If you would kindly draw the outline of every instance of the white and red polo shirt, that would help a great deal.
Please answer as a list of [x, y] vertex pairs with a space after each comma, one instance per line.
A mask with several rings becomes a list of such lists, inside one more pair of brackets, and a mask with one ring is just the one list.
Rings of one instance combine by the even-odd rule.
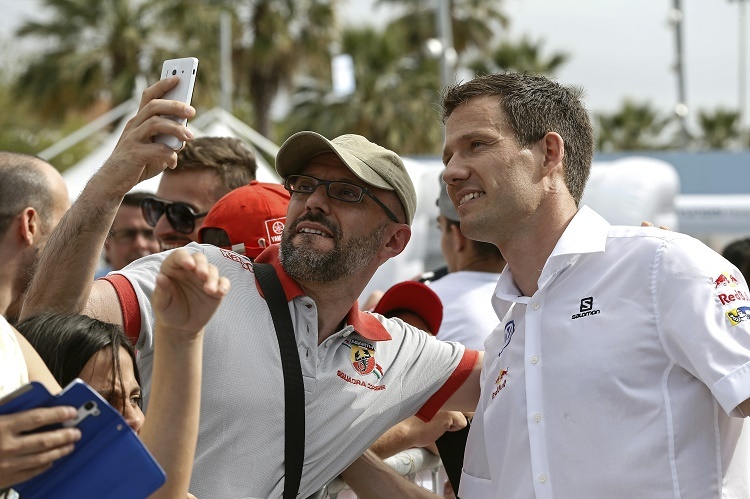
[[[318, 345], [316, 304], [283, 270], [278, 261], [278, 246], [273, 246], [260, 255], [257, 261], [272, 263], [280, 277], [289, 305], [298, 345], [306, 397], [305, 455], [300, 496], [307, 497], [341, 472], [387, 429], [414, 413], [429, 420], [472, 371], [478, 354], [456, 343], [444, 343], [398, 320], [359, 311], [354, 303], [346, 318], [345, 327]], [[251, 260], [232, 252], [207, 245], [190, 244], [183, 249], [202, 252], [233, 285], [205, 330], [200, 429], [190, 491], [198, 497], [280, 497], [283, 488], [284, 424], [284, 396], [280, 354], [272, 318], [255, 282]], [[121, 271], [105, 278], [115, 287], [121, 303], [126, 331], [135, 340], [147, 395], [152, 371], [154, 317], [149, 302], [158, 270], [167, 253], [163, 252], [138, 260]]]

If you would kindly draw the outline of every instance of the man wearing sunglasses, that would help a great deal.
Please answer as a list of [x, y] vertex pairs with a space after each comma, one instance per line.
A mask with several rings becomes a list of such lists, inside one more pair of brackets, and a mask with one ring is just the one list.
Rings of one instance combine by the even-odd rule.
[[[428, 421], [439, 409], [472, 412], [478, 400], [481, 354], [455, 343], [442, 342], [398, 320], [358, 311], [357, 300], [379, 265], [401, 253], [410, 238], [417, 193], [399, 156], [357, 135], [346, 135], [330, 140], [313, 132], [298, 132], [281, 145], [275, 165], [291, 194], [281, 244], [268, 247], [255, 261], [271, 263], [278, 274], [290, 308], [302, 370], [305, 393], [305, 454], [298, 497], [308, 497], [337, 475], [387, 429], [415, 412]], [[199, 497], [281, 497], [284, 486], [284, 398], [279, 347], [269, 309], [256, 284], [252, 261], [236, 253], [208, 245], [188, 244], [185, 251], [200, 252], [232, 282], [232, 289], [206, 327], [200, 427], [191, 490]], [[124, 270], [91, 283], [96, 253], [90, 249], [106, 232], [122, 195], [140, 181], [177, 162], [170, 148], [150, 141], [155, 133], [169, 133], [184, 141], [192, 138], [186, 128], [159, 115], [193, 116], [194, 110], [179, 103], [158, 99], [174, 84], [169, 79], [158, 82], [144, 92], [140, 112], [129, 122], [111, 158], [98, 170], [65, 218], [41, 262], [23, 315], [31, 315], [52, 307], [80, 312], [121, 325], [136, 342], [146, 397], [152, 373], [153, 313], [149, 304], [159, 266], [169, 253], [161, 252], [137, 261]], [[70, 263], [63, 269], [54, 264], [61, 259]]]
[[153, 228], [162, 250], [177, 248], [192, 242], [198, 242], [198, 232], [209, 209], [223, 196], [232, 190], [246, 185], [255, 178], [257, 166], [254, 153], [243, 141], [234, 138], [220, 137], [202, 137], [187, 143], [177, 156], [177, 164], [175, 168], [165, 170], [155, 196], [144, 199], [141, 205], [144, 219]]
[[151, 195], [142, 191], [126, 194], [119, 208], [104, 246], [105, 250], [105, 258], [110, 270], [120, 270], [137, 259], [161, 251], [153, 229], [146, 221], [141, 210], [141, 202]]

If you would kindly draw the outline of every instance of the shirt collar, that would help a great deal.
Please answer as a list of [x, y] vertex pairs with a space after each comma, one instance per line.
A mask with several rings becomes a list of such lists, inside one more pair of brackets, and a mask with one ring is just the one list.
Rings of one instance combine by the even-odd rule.
[[[573, 263], [583, 254], [601, 252], [605, 250], [610, 224], [588, 206], [582, 206], [568, 225], [545, 263], [538, 281], [538, 289], [543, 288], [551, 279], [565, 268]], [[496, 290], [496, 295], [500, 298], [523, 302], [527, 301], [515, 283], [511, 269], [507, 265], [500, 276]]]
[[[345, 323], [351, 326], [355, 332], [364, 338], [373, 341], [385, 341], [393, 339], [386, 328], [372, 314], [360, 311], [358, 307], [358, 303], [356, 300], [345, 318]], [[286, 272], [280, 262], [279, 257], [280, 248], [278, 244], [273, 244], [266, 249], [254, 260], [259, 263], [267, 263], [273, 266], [278, 276], [285, 294], [287, 301], [291, 301], [296, 298], [306, 296], [304, 291], [300, 285], [290, 276]], [[262, 297], [263, 295], [262, 291], [256, 279], [256, 285]]]

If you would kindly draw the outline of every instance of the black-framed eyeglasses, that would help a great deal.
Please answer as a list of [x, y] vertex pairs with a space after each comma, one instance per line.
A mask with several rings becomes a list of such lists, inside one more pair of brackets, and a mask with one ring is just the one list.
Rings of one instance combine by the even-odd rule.
[[184, 234], [189, 234], [194, 231], [196, 219], [207, 216], [208, 212], [200, 213], [196, 213], [191, 206], [181, 202], [172, 202], [153, 197], [146, 197], [141, 203], [141, 209], [144, 217], [149, 226], [155, 227], [162, 215], [166, 214], [167, 220], [175, 231]]
[[284, 187], [292, 193], [310, 195], [314, 193], [320, 185], [325, 186], [328, 197], [350, 203], [359, 203], [366, 194], [375, 201], [385, 212], [390, 219], [395, 223], [399, 223], [397, 218], [394, 213], [367, 188], [349, 182], [324, 180], [305, 175], [290, 175], [284, 179]]
[[145, 240], [149, 242], [154, 242], [156, 239], [153, 229], [144, 229], [124, 228], [122, 229], [111, 230], [108, 234], [112, 241], [118, 244], [132, 244], [136, 239], [138, 235], [142, 235]]

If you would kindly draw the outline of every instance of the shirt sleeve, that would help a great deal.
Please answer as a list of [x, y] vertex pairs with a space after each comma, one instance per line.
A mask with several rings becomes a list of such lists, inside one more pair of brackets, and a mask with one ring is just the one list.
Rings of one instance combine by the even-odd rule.
[[666, 241], [656, 254], [651, 286], [653, 293], [657, 327], [667, 354], [678, 364], [704, 383], [728, 415], [740, 416], [735, 407], [750, 397], [750, 292], [743, 276], [733, 265], [708, 247], [693, 238], [682, 237]]
[[401, 419], [415, 414], [425, 421], [429, 421], [451, 395], [461, 386], [472, 370], [478, 354], [458, 343], [440, 341], [433, 336], [411, 326], [396, 318], [390, 320], [374, 313], [391, 335], [392, 339], [383, 343], [389, 353], [384, 365], [388, 366], [384, 376], [384, 384], [398, 385], [401, 393], [401, 404], [400, 413]]

